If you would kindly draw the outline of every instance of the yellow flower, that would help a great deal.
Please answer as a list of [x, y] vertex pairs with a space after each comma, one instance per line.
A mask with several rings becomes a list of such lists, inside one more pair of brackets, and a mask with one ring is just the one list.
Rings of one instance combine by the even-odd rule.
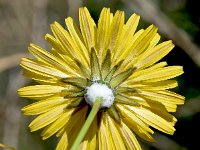
[[177, 105], [184, 104], [184, 97], [168, 90], [178, 86], [177, 82], [173, 78], [182, 74], [183, 70], [181, 66], [167, 66], [166, 61], [159, 61], [172, 50], [174, 46], [171, 41], [166, 41], [158, 44], [160, 37], [155, 26], [151, 25], [145, 30], [136, 31], [140, 16], [133, 14], [125, 24], [125, 16], [123, 11], [118, 11], [113, 15], [108, 7], [102, 10], [97, 26], [86, 8], [80, 8], [79, 15], [80, 29], [77, 27], [72, 18], [68, 17], [65, 21], [68, 29], [64, 29], [57, 21], [50, 26], [54, 36], [47, 34], [45, 38], [53, 48], [51, 53], [34, 44], [30, 44], [29, 49], [36, 59], [22, 58], [21, 65], [24, 69], [24, 75], [40, 84], [22, 88], [18, 90], [20, 96], [36, 100], [33, 104], [27, 106], [21, 109], [25, 115], [38, 115], [29, 125], [31, 132], [44, 128], [41, 134], [42, 138], [46, 139], [55, 134], [61, 138], [57, 146], [57, 150], [63, 150], [70, 149], [87, 118], [97, 99], [100, 99], [97, 111], [85, 137], [79, 146], [79, 149], [95, 149], [106, 150], [117, 149], [121, 150], [130, 149], [141, 149], [136, 137], [136, 135], [147, 141], [155, 141], [151, 135], [154, 133], [151, 127], [168, 134], [173, 134], [175, 130], [174, 125], [177, 121], [175, 117], [168, 112], [176, 112]]

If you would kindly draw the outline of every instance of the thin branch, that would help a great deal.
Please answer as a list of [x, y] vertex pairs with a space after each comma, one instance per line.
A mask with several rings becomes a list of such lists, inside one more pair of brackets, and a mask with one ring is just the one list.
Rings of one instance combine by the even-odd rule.
[[200, 107], [200, 96], [192, 99], [187, 100], [185, 104], [183, 106], [179, 106], [179, 107], [176, 113], [176, 117], [188, 117], [200, 112], [199, 105]]
[[2, 72], [13, 67], [18, 65], [22, 57], [26, 57], [28, 55], [25, 53], [19, 53], [15, 54], [1, 58], [0, 59], [0, 72]]
[[188, 149], [180, 145], [174, 141], [165, 136], [166, 135], [160, 134], [156, 132], [154, 135], [154, 137], [156, 140], [156, 142], [148, 143], [157, 149], [162, 150], [160, 149], [165, 150], [186, 150]]

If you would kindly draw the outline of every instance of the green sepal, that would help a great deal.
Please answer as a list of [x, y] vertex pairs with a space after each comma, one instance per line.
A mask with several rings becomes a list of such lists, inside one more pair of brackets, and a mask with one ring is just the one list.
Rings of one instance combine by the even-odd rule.
[[105, 57], [101, 67], [102, 79], [105, 79], [108, 74], [110, 70], [111, 64], [111, 53], [109, 49], [106, 54], [106, 57]]
[[69, 94], [69, 93], [73, 93], [82, 91], [83, 89], [79, 87], [75, 87], [73, 86], [68, 88], [61, 90], [62, 91], [58, 94], [63, 97]]
[[65, 83], [75, 86], [80, 88], [84, 88], [88, 86], [89, 85], [89, 81], [87, 79], [79, 77], [71, 77], [67, 78], [62, 78], [61, 80]]
[[77, 107], [83, 103], [83, 98], [81, 98], [83, 97], [79, 98], [71, 102], [70, 104], [66, 106], [66, 109], [69, 109]]
[[118, 103], [130, 105], [139, 107], [137, 106], [141, 106], [139, 103], [128, 97], [124, 95], [120, 94], [116, 94], [115, 98], [115, 102]]
[[120, 123], [121, 121], [121, 119], [118, 111], [114, 105], [112, 105], [112, 106], [107, 109], [107, 110], [109, 114], [116, 122]]
[[75, 59], [74, 60], [82, 73], [85, 78], [90, 78], [90, 72], [89, 71], [79, 60]]
[[106, 77], [104, 81], [107, 83], [109, 83], [111, 80], [114, 74], [119, 68], [123, 62], [123, 60], [121, 61], [111, 69], [111, 70]]
[[100, 67], [99, 63], [98, 58], [97, 56], [94, 48], [92, 48], [91, 51], [91, 57], [90, 61], [91, 59], [90, 65], [91, 63], [91, 80], [101, 80], [102, 79], [101, 74]]
[[114, 88], [119, 85], [123, 82], [131, 75], [132, 75], [132, 74], [136, 68], [131, 68], [127, 70], [121, 73], [120, 73], [112, 78], [110, 82], [110, 86], [113, 88]]
[[86, 92], [87, 91], [83, 90], [82, 91], [71, 93], [63, 97], [66, 98], [70, 98], [83, 97]]

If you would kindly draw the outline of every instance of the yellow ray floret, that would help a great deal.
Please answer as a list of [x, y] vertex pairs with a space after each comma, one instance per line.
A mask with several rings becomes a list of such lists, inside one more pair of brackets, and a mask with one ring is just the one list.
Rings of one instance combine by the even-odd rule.
[[170, 112], [175, 112], [178, 105], [184, 104], [184, 97], [170, 90], [178, 86], [178, 82], [173, 78], [183, 74], [183, 66], [168, 66], [166, 61], [160, 61], [173, 49], [174, 45], [171, 40], [160, 42], [161, 36], [157, 33], [158, 29], [153, 24], [145, 29], [136, 30], [139, 23], [140, 16], [136, 14], [131, 15], [126, 21], [124, 12], [118, 10], [115, 14], [111, 13], [109, 8], [102, 8], [97, 25], [92, 18], [88, 9], [85, 7], [79, 9], [79, 25], [70, 17], [65, 19], [66, 27], [62, 27], [57, 21], [50, 25], [53, 35], [47, 34], [44, 37], [51, 47], [50, 52], [34, 44], [30, 44], [28, 49], [35, 59], [26, 58], [22, 58], [20, 65], [24, 68], [23, 75], [37, 82], [32, 85], [23, 87], [18, 90], [19, 95], [37, 101], [22, 108], [22, 112], [26, 115], [36, 115], [36, 118], [29, 125], [31, 132], [44, 128], [41, 134], [43, 140], [55, 135], [60, 139], [55, 150], [84, 150], [91, 150], [95, 149], [104, 150], [142, 150], [137, 138], [137, 136], [149, 142], [155, 142], [153, 128], [171, 135], [175, 132], [174, 124], [178, 121]]

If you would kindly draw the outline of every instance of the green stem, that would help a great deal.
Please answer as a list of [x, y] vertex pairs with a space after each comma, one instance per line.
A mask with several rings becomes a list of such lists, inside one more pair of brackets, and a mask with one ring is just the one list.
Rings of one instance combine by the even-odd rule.
[[102, 98], [101, 97], [97, 97], [94, 104], [93, 103], [92, 109], [89, 114], [84, 124], [75, 140], [70, 150], [77, 150], [78, 147], [80, 143], [81, 143], [85, 136], [87, 132], [95, 117], [100, 108], [101, 102], [102, 102]]

